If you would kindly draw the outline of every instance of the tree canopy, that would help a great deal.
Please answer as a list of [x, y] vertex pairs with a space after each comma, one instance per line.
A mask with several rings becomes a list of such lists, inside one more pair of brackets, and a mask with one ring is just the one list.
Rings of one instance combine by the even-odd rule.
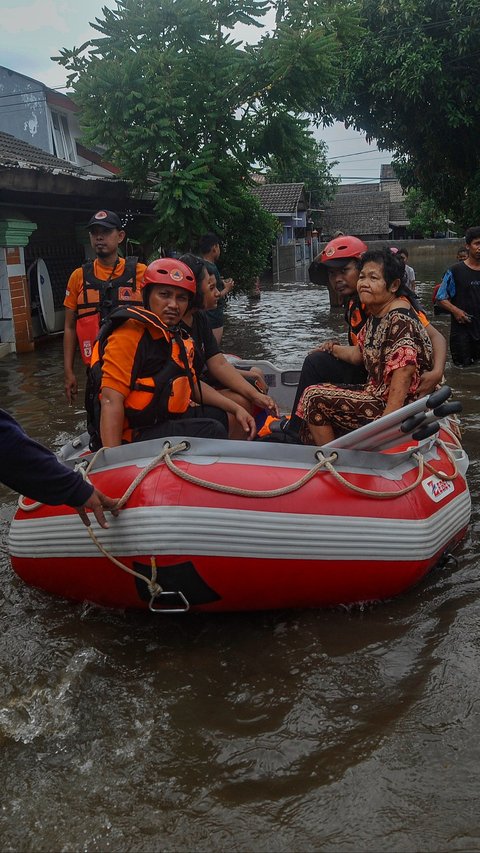
[[405, 186], [418, 187], [444, 210], [453, 210], [456, 218], [465, 224], [480, 220], [479, 166], [480, 158], [480, 99], [477, 94], [480, 75], [480, 21], [478, 0], [357, 0], [364, 32], [344, 54], [344, 68], [337, 88], [331, 91], [331, 109], [335, 115], [378, 140], [379, 148], [395, 152]]
[[[100, 36], [78, 48], [64, 49], [57, 59], [68, 71], [74, 98], [80, 107], [86, 142], [104, 147], [105, 154], [140, 191], [148, 188], [156, 192], [156, 222], [163, 244], [189, 250], [202, 232], [216, 228], [227, 233], [230, 223], [241, 217], [252, 170], [276, 163], [292, 163], [309, 130], [302, 116], [307, 112], [319, 117], [325, 107], [321, 92], [327, 92], [337, 80], [340, 48], [358, 29], [349, 0], [188, 0], [117, 0], [116, 9], [103, 8], [94, 25]], [[277, 11], [274, 31], [263, 34], [257, 44], [243, 45], [231, 32], [238, 23], [260, 29], [267, 10]]]
[[436, 233], [444, 233], [451, 222], [447, 214], [440, 210], [438, 204], [432, 199], [427, 196], [418, 188], [412, 188], [406, 193], [405, 205], [410, 224], [409, 223], [408, 230], [411, 235], [418, 238], [429, 238], [434, 237]]

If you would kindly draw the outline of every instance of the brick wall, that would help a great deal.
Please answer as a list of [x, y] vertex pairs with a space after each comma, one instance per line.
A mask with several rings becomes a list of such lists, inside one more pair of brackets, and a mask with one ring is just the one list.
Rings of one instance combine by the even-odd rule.
[[29, 292], [25, 271], [24, 256], [24, 251], [22, 247], [9, 247], [5, 249], [7, 270], [11, 301], [15, 348], [17, 352], [27, 352], [34, 349]]

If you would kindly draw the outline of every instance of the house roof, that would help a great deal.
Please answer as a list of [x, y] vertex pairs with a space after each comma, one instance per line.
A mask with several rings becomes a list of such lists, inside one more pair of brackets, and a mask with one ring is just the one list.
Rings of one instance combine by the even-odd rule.
[[[403, 203], [404, 197], [404, 193], [400, 182], [391, 164], [384, 164], [381, 166], [380, 177], [380, 187], [382, 191], [388, 191], [393, 206]], [[390, 214], [390, 219], [400, 219], [404, 220], [408, 223], [408, 218], [404, 209], [401, 216], [394, 215]]]
[[336, 194], [343, 193], [355, 194], [376, 192], [380, 190], [380, 186], [379, 183], [371, 183], [359, 184], [354, 183], [352, 184], [343, 184], [338, 186], [336, 190]]
[[35, 206], [48, 207], [57, 205], [78, 207], [79, 199], [88, 199], [92, 207], [109, 206], [118, 209], [123, 205], [130, 204], [135, 195], [135, 206], [150, 210], [152, 203], [141, 194], [133, 194], [130, 182], [108, 175], [92, 175], [82, 168], [58, 158], [10, 135], [0, 131], [0, 207], [16, 205], [27, 202]]
[[82, 168], [59, 158], [11, 135], [0, 131], [0, 166], [15, 167], [26, 169], [34, 169], [83, 177], [87, 178], [92, 177]]
[[304, 193], [304, 183], [293, 183], [273, 184], [259, 185], [251, 188], [251, 192], [268, 212], [278, 215], [292, 215], [299, 208], [303, 211], [306, 207], [306, 203]]
[[[19, 77], [40, 87], [45, 92], [45, 96], [48, 102], [53, 106], [58, 106], [67, 110], [78, 112], [79, 109], [72, 99], [67, 95], [49, 87], [42, 82], [36, 79], [2, 65], [0, 65], [0, 70], [4, 71], [7, 75], [15, 78]], [[16, 94], [12, 93], [12, 97]]]
[[380, 168], [380, 181], [393, 180], [398, 180], [397, 176], [392, 165], [393, 164], [382, 164]]
[[391, 201], [390, 206], [390, 212], [389, 214], [390, 224], [399, 226], [401, 225], [405, 226], [408, 225], [410, 221], [407, 214], [404, 203], [399, 202], [395, 202]]
[[343, 192], [337, 193], [332, 203], [326, 207], [323, 222], [323, 230], [329, 234], [333, 233], [337, 230], [341, 230], [346, 233], [359, 235], [388, 234], [390, 229], [389, 222], [389, 216], [390, 198], [388, 192], [383, 192], [377, 189], [372, 191], [366, 191], [362, 188], [360, 192], [347, 193]]

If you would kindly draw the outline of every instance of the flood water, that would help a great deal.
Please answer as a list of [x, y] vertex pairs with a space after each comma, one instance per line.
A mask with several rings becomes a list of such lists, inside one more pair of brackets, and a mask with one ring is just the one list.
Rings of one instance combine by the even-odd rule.
[[[3, 789], [0, 814], [0, 849], [7, 851], [427, 851], [480, 849], [479, 772], [480, 760], [480, 591], [478, 545], [480, 482], [478, 424], [480, 369], [454, 369], [447, 363], [447, 379], [463, 404], [464, 443], [471, 457], [470, 482], [474, 508], [470, 534], [457, 553], [459, 565], [436, 570], [425, 582], [397, 599], [364, 609], [170, 617], [117, 613], [55, 599], [24, 585], [11, 571], [5, 547], [1, 556], [0, 647], [3, 675], [0, 690], [0, 731]], [[264, 284], [258, 303], [242, 296], [230, 303], [224, 349], [246, 356], [267, 357], [281, 364], [296, 364], [316, 342], [342, 328], [341, 314], [330, 312], [325, 293], [303, 281], [303, 272], [294, 283]], [[0, 361], [1, 405], [14, 414], [31, 434], [55, 449], [84, 425], [83, 411], [64, 405], [60, 339], [22, 357], [12, 355]], [[452, 258], [423, 261], [412, 256], [424, 302], [430, 310], [432, 286]], [[15, 495], [0, 487], [0, 510], [4, 533], [15, 508]], [[448, 318], [439, 317], [435, 324], [447, 333]]]

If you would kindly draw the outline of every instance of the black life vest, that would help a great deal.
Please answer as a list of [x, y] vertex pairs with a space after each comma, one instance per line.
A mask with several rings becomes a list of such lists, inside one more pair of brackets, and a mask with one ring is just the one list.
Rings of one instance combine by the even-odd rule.
[[[106, 320], [102, 326], [94, 346], [91, 363], [88, 369], [85, 396], [85, 406], [87, 414], [87, 428], [91, 438], [90, 449], [95, 450], [102, 446], [100, 431], [102, 366], [105, 349], [112, 332], [128, 320], [135, 320], [145, 325], [145, 330], [139, 341], [131, 373], [130, 392], [124, 402], [126, 424], [123, 437], [126, 442], [137, 439], [140, 431], [186, 411], [189, 406], [196, 379], [193, 366], [194, 354], [194, 343], [186, 331], [178, 326], [171, 328], [164, 325], [154, 313], [146, 309], [132, 306], [117, 308]], [[149, 331], [149, 327], [162, 331], [162, 338], [153, 339]]]
[[83, 285], [79, 294], [76, 312], [77, 317], [76, 328], [82, 359], [88, 365], [90, 361], [94, 342], [98, 334], [100, 325], [112, 311], [121, 306], [142, 305], [141, 293], [136, 284], [136, 269], [138, 261], [137, 257], [132, 256], [125, 259], [125, 267], [122, 275], [112, 278], [115, 269], [114, 265], [110, 279], [103, 280], [96, 277], [94, 273], [94, 261], [89, 261], [82, 265], [83, 277]]

